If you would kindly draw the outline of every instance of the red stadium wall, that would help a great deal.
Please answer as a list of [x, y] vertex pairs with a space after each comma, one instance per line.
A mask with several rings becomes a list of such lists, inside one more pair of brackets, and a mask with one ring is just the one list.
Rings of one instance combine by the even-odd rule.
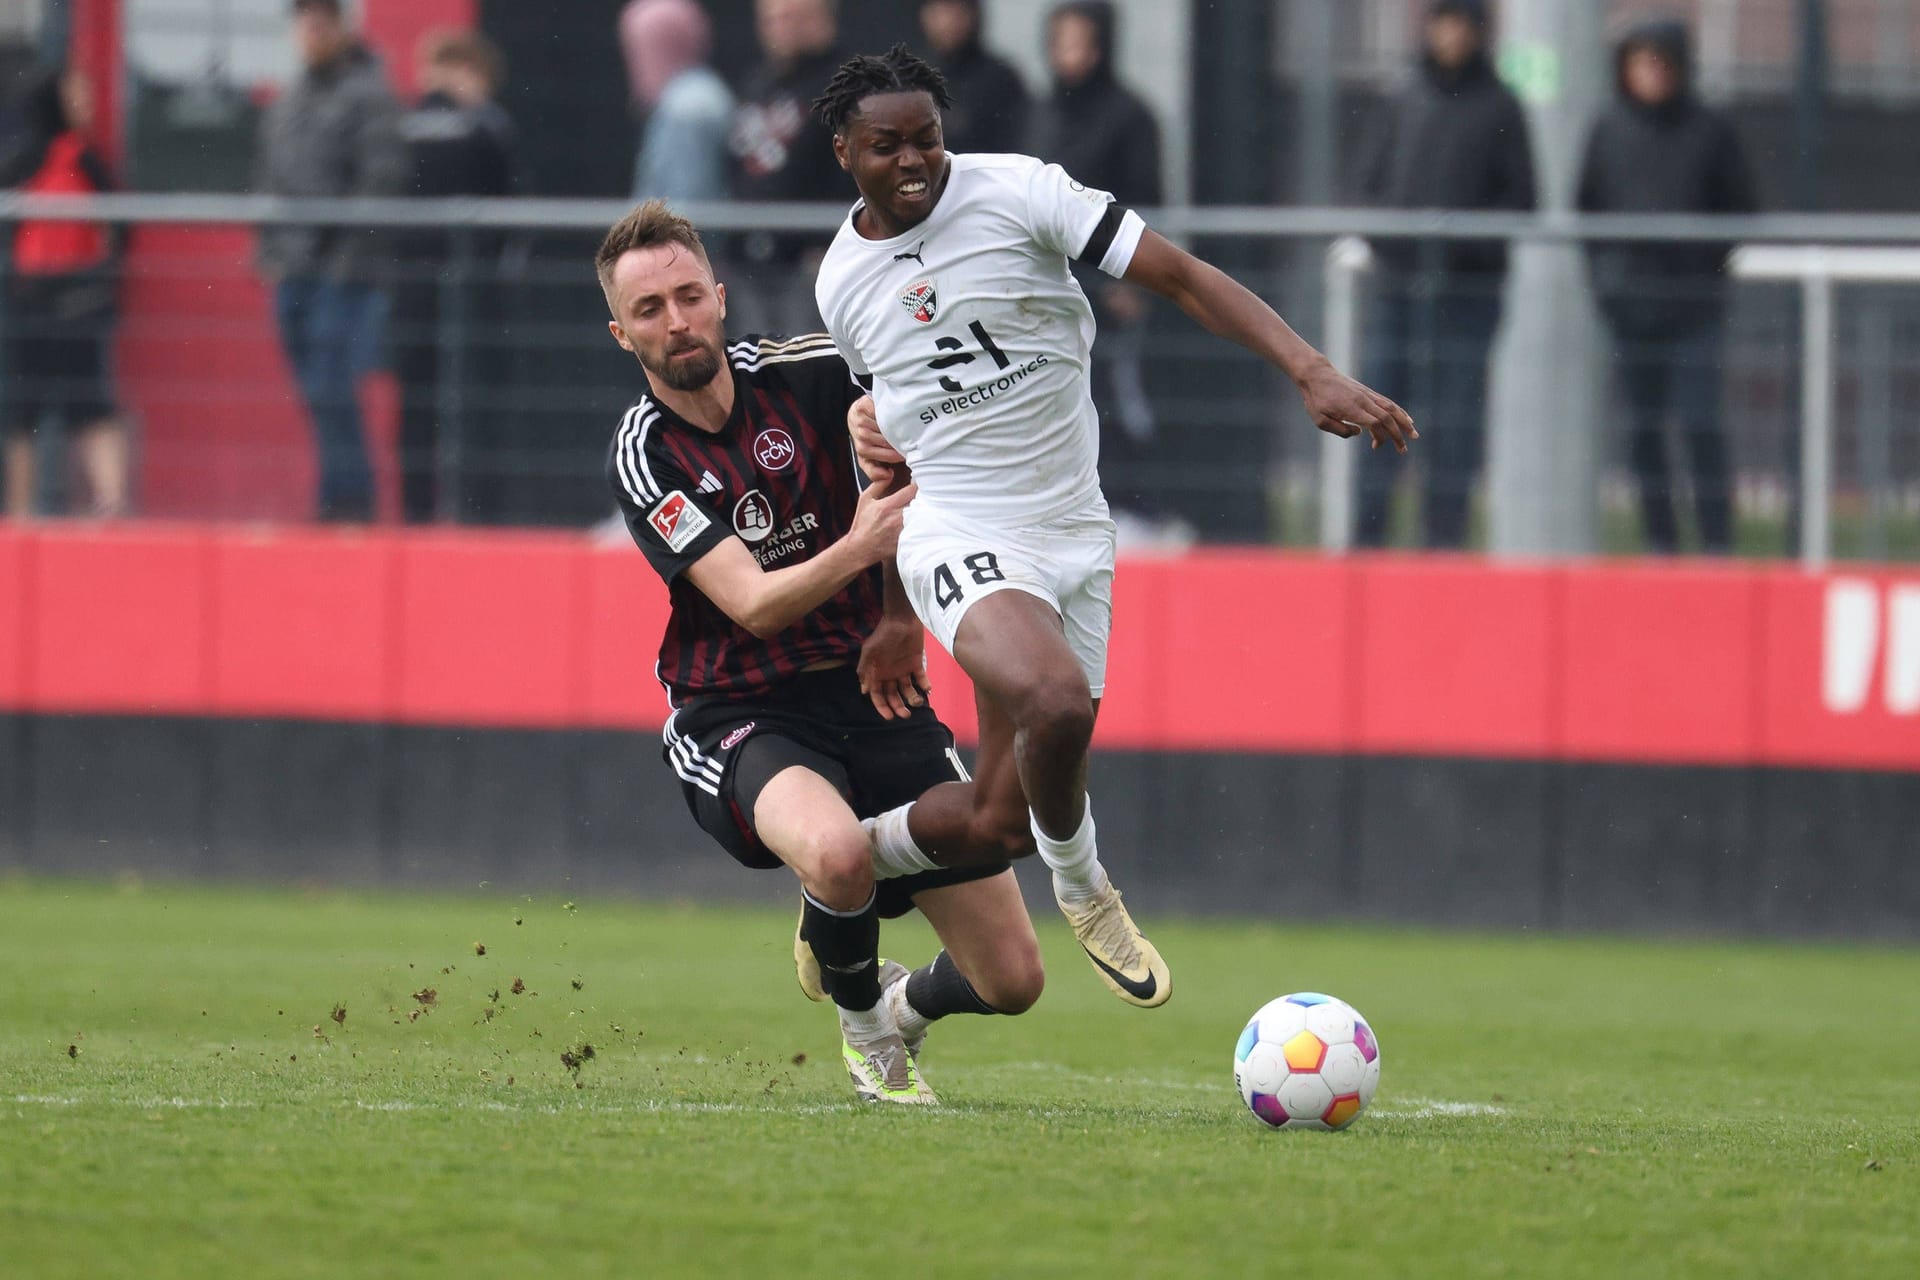
[[[1116, 633], [1097, 745], [1106, 750], [1263, 752], [1920, 771], [1920, 573], [1867, 569], [1816, 577], [1778, 566], [1616, 563], [1504, 566], [1467, 558], [1319, 557], [1254, 552], [1211, 552], [1127, 564], [1118, 579]], [[666, 597], [639, 556], [569, 535], [302, 530], [180, 526], [0, 528], [0, 709], [24, 713], [252, 717], [479, 727], [657, 729], [666, 706], [651, 673]], [[966, 681], [942, 652], [931, 654], [937, 704], [964, 739], [973, 727]]]

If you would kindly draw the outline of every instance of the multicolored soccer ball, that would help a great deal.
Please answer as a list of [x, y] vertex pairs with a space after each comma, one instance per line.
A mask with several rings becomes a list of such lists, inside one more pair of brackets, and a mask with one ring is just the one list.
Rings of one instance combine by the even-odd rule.
[[1235, 1050], [1234, 1079], [1244, 1102], [1258, 1119], [1273, 1128], [1339, 1130], [1353, 1123], [1372, 1100], [1380, 1076], [1380, 1055], [1377, 1037], [1359, 1013], [1344, 1002], [1324, 994], [1304, 992], [1277, 998], [1258, 1010], [1242, 1032]]

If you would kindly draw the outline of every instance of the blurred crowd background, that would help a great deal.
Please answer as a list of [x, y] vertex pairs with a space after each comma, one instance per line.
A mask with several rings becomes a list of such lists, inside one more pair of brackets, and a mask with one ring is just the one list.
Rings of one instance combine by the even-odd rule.
[[[943, 69], [954, 88], [950, 149], [1030, 151], [1139, 208], [1252, 285], [1319, 342], [1346, 324], [1353, 370], [1408, 406], [1425, 430], [1413, 460], [1365, 455], [1344, 475], [1341, 534], [1328, 536], [1329, 475], [1320, 443], [1272, 372], [1127, 285], [1091, 277], [1104, 476], [1130, 548], [1175, 551], [1200, 541], [1514, 550], [1789, 555], [1797, 553], [1806, 407], [1805, 282], [1736, 252], [1739, 235], [1566, 241], [1455, 236], [1430, 210], [1728, 216], [1819, 212], [1860, 231], [1833, 320], [1831, 528], [1839, 555], [1920, 557], [1920, 216], [1920, 156], [1920, 6], [1906, 0], [1246, 0], [1029, 3], [1016, 0], [589, 0], [10, 0], [0, 4], [0, 185], [35, 196], [119, 192], [176, 198], [107, 217], [7, 203], [0, 319], [0, 411], [7, 515], [594, 525], [607, 515], [600, 475], [606, 441], [641, 375], [607, 339], [590, 257], [599, 232], [631, 200], [663, 195], [707, 224], [737, 332], [813, 330], [812, 268], [853, 191], [807, 106], [843, 57], [905, 40]], [[461, 201], [404, 225], [376, 213], [328, 222], [258, 216], [246, 193], [284, 198], [379, 197]], [[1344, 238], [1340, 209], [1405, 211]]]

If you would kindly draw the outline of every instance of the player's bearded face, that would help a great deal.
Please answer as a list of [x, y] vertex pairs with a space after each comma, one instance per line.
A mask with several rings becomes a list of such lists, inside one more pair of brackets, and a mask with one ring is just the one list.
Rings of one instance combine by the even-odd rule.
[[636, 351], [646, 371], [674, 390], [689, 391], [700, 389], [712, 381], [721, 368], [721, 345], [723, 340], [716, 321], [713, 334], [709, 337], [689, 332], [669, 336], [659, 344], [636, 345]]
[[633, 252], [615, 268], [620, 295], [618, 338], [634, 353], [652, 380], [676, 391], [696, 391], [709, 385], [724, 367], [724, 289], [715, 282], [704, 261], [668, 248]]

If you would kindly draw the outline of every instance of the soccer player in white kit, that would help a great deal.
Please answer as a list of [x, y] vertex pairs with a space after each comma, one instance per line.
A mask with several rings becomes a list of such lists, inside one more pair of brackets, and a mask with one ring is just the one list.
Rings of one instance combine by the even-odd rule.
[[1036, 851], [1051, 870], [1056, 899], [1101, 977], [1121, 999], [1146, 1008], [1164, 1003], [1172, 990], [1165, 962], [1133, 923], [1098, 859], [1086, 781], [1087, 757], [1105, 675], [1116, 533], [1097, 476], [1097, 419], [1087, 380], [1095, 321], [1068, 260], [1085, 262], [1172, 300], [1204, 327], [1259, 354], [1292, 376], [1316, 425], [1341, 437], [1365, 433], [1402, 451], [1417, 434], [1404, 410], [1339, 372], [1251, 291], [1147, 229], [1139, 216], [1054, 166], [1022, 155], [949, 155], [943, 148], [940, 109], [950, 104], [942, 77], [901, 45], [880, 57], [856, 57], [842, 66], [816, 104], [861, 195], [826, 254], [815, 286], [819, 309], [842, 356], [871, 391], [873, 423], [853, 422], [870, 475], [895, 481], [905, 467], [920, 491], [906, 512], [896, 563], [915, 611], [976, 684], [981, 738], [974, 782], [943, 785], [869, 823], [877, 862], [905, 871]]

